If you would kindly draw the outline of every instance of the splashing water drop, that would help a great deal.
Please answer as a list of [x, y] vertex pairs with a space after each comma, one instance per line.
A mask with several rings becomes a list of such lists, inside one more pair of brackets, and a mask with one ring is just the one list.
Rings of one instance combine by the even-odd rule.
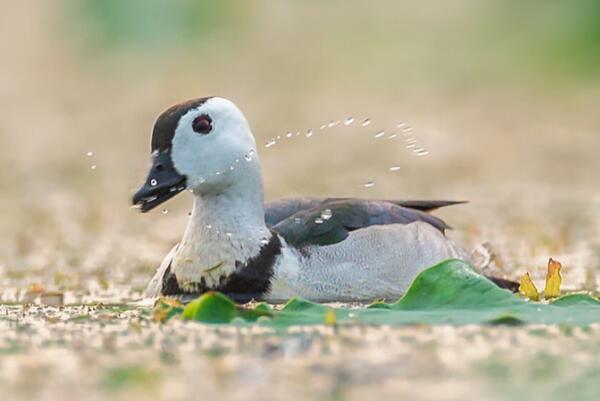
[[230, 238], [232, 237], [232, 233], [230, 232], [226, 232], [225, 235]]
[[88, 156], [92, 156], [93, 154], [94, 153], [90, 151], [85, 154]]
[[289, 130], [286, 134], [286, 136], [287, 138], [291, 138], [293, 136], [292, 132], [289, 132]]
[[263, 245], [267, 245], [269, 242], [270, 241], [266, 238], [262, 238], [261, 240], [260, 238], [260, 243]]
[[393, 167], [389, 167], [389, 171], [396, 172], [394, 171], [398, 171], [402, 168], [399, 166], [391, 166]]
[[204, 184], [202, 183], [206, 182], [206, 178], [202, 177], [201, 176], [198, 180], [199, 185], [200, 184]]
[[96, 165], [92, 165], [90, 168], [93, 170], [97, 169], [96, 168]]
[[313, 133], [312, 129], [309, 129], [306, 134], [306, 137], [309, 138], [313, 135]]
[[324, 209], [321, 213], [321, 219], [325, 220], [329, 220], [332, 216], [332, 212], [331, 209]]
[[317, 218], [313, 221], [317, 224], [321, 224], [325, 221], [324, 220], [320, 218]]
[[326, 125], [330, 128], [336, 126], [341, 122], [339, 121], [332, 121], [334, 120], [331, 121]]
[[417, 155], [418, 156], [425, 156], [429, 154], [429, 151], [425, 150], [427, 149], [420, 148], [419, 149], [414, 151]]
[[151, 179], [150, 184], [152, 186], [156, 186], [158, 183], [156, 179]]
[[326, 128], [327, 128], [327, 124], [324, 124], [320, 126], [320, 130], [322, 130]]
[[370, 180], [368, 181], [362, 185], [366, 188], [369, 188], [374, 187], [375, 183], [374, 181]]
[[395, 133], [390, 135], [389, 134], [388, 139], [393, 139], [397, 137], [397, 134]]
[[208, 229], [212, 229], [212, 225], [211, 224], [207, 224], [205, 227]]
[[344, 125], [348, 126], [349, 125], [353, 123], [354, 121], [354, 117], [350, 117], [352, 116], [348, 117], [344, 120]]
[[385, 132], [384, 131], [380, 131], [378, 132], [373, 136], [376, 138], [380, 138], [384, 136], [385, 134]]
[[279, 135], [275, 138], [278, 140], [282, 139], [281, 138], [281, 135]]
[[168, 209], [164, 208], [166, 209], [162, 209], [162, 214], [168, 214]]
[[301, 219], [298, 217], [294, 218], [295, 225], [296, 224], [297, 224], [301, 223]]
[[275, 145], [276, 144], [276, 140], [274, 139], [269, 140], [265, 145], [265, 148], [269, 148]]
[[235, 168], [232, 164], [229, 168], [230, 171], [233, 171]]
[[362, 121], [361, 126], [364, 126], [362, 127], [367, 126], [371, 123], [371, 122], [370, 118], [366, 118]]

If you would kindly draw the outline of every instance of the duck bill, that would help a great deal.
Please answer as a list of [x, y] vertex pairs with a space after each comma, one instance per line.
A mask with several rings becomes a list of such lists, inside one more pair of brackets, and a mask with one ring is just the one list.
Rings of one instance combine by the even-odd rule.
[[161, 152], [154, 153], [152, 159], [152, 164], [149, 174], [145, 183], [134, 195], [132, 201], [133, 205], [139, 207], [142, 213], [149, 211], [173, 197], [186, 188], [186, 177], [178, 172], [174, 166], [171, 157], [170, 152], [166, 151]]

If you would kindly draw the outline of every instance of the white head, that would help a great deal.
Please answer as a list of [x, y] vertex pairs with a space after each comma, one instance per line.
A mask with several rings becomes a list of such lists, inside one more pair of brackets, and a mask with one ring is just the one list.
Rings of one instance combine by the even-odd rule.
[[133, 203], [140, 206], [143, 212], [147, 211], [167, 200], [186, 188], [201, 196], [217, 195], [233, 188], [240, 191], [262, 192], [262, 180], [259, 160], [256, 151], [256, 143], [247, 121], [236, 105], [227, 99], [216, 97], [211, 97], [187, 101], [176, 105], [163, 112], [155, 122], [152, 137], [152, 150], [153, 164], [146, 182], [134, 196]]

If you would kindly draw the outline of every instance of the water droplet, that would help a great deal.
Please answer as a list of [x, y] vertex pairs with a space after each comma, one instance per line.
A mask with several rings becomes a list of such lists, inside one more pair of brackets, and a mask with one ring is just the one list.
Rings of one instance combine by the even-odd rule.
[[412, 143], [407, 145], [406, 146], [407, 149], [411, 149], [416, 147], [416, 144]]
[[366, 118], [362, 121], [361, 126], [364, 126], [362, 127], [367, 126], [371, 123], [371, 122], [370, 118]]
[[252, 148], [245, 156], [245, 160], [249, 162], [250, 161], [251, 161], [254, 155], [255, 152]]
[[268, 244], [269, 242], [270, 241], [266, 238], [262, 238], [260, 241], [261, 244], [264, 245]]
[[211, 224], [207, 224], [205, 227], [208, 229], [211, 229], [212, 227], [212, 225]]
[[301, 223], [301, 218], [297, 217], [295, 219], [294, 217], [294, 222], [297, 224]]
[[324, 220], [328, 220], [332, 217], [332, 213], [331, 209], [324, 209], [321, 213], [321, 218]]
[[168, 209], [164, 208], [166, 209], [162, 209], [162, 214], [168, 214]]
[[265, 145], [265, 148], [269, 148], [275, 145], [276, 143], [275, 139], [273, 139], [269, 140]]
[[380, 131], [376, 133], [374, 137], [376, 138], [380, 138], [384, 136], [385, 134], [385, 132], [384, 131]]
[[330, 128], [336, 126], [341, 122], [339, 121], [332, 121], [334, 120], [331, 121], [326, 125]]
[[221, 173], [222, 172], [219, 171], [215, 172], [215, 175], [219, 176]]
[[92, 165], [91, 168], [93, 170], [97, 169], [96, 168], [96, 165]]
[[407, 126], [403, 128], [402, 127], [402, 132], [405, 133], [411, 132], [412, 131], [412, 127], [408, 126]]
[[324, 222], [323, 219], [319, 218], [317, 218], [313, 221], [317, 224], [322, 224]]
[[397, 135], [398, 134], [394, 133], [390, 135], [389, 134], [388, 139], [393, 139], [397, 137]]
[[414, 151], [418, 156], [425, 156], [429, 154], [429, 151], [425, 150], [427, 149], [420, 148], [419, 149]]
[[400, 122], [402, 123], [397, 124], [397, 128], [401, 128], [407, 125], [405, 122]]
[[417, 143], [417, 140], [415, 138], [411, 137], [407, 138], [406, 139], [406, 143], [409, 144], [413, 144]]
[[320, 130], [322, 130], [326, 128], [327, 128], [327, 124], [324, 124], [320, 126]]
[[275, 138], [278, 140], [282, 139], [281, 138], [281, 135], [279, 135]]
[[205, 177], [201, 177], [198, 179], [198, 183], [200, 184], [204, 184], [202, 183], [206, 182], [206, 178]]
[[313, 135], [313, 133], [312, 129], [309, 129], [306, 134], [306, 137], [309, 138]]
[[89, 151], [89, 153], [88, 151], [86, 155], [88, 156], [92, 156], [93, 154], [93, 152]]
[[286, 136], [287, 138], [291, 138], [293, 136], [292, 132], [289, 132], [289, 130], [286, 134]]
[[370, 188], [374, 186], [376, 184], [372, 181], [371, 180], [367, 181], [364, 185], [365, 188]]
[[231, 236], [232, 238], [232, 233], [230, 232], [226, 232], [226, 234], [225, 232], [226, 236], [230, 238]]
[[230, 171], [233, 171], [235, 168], [232, 164], [229, 168]]
[[158, 183], [156, 179], [151, 179], [150, 184], [152, 186], [156, 186]]
[[396, 172], [394, 171], [398, 171], [402, 168], [399, 166], [393, 166], [389, 168], [389, 171]]
[[353, 123], [354, 121], [354, 117], [350, 117], [352, 116], [348, 117], [344, 120], [344, 125], [348, 126], [349, 125]]

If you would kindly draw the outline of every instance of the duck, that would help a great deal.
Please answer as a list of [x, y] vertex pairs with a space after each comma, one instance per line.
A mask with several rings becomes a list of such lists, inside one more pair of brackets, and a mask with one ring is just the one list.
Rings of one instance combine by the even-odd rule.
[[416, 275], [425, 269], [448, 259], [471, 260], [471, 255], [444, 235], [449, 225], [431, 213], [438, 208], [463, 203], [452, 201], [384, 200], [335, 197], [312, 197], [290, 198], [264, 203], [262, 170], [254, 135], [244, 114], [232, 101], [222, 97], [204, 97], [178, 103], [161, 113], [155, 121], [151, 137], [151, 165], [146, 181], [133, 196], [132, 203], [144, 214], [187, 189], [193, 196], [193, 205], [182, 240], [167, 254], [146, 288], [147, 297], [175, 297], [191, 299], [210, 291], [219, 291], [239, 302], [258, 300], [281, 302], [293, 297], [319, 302], [339, 302], [398, 299], [407, 289]]

